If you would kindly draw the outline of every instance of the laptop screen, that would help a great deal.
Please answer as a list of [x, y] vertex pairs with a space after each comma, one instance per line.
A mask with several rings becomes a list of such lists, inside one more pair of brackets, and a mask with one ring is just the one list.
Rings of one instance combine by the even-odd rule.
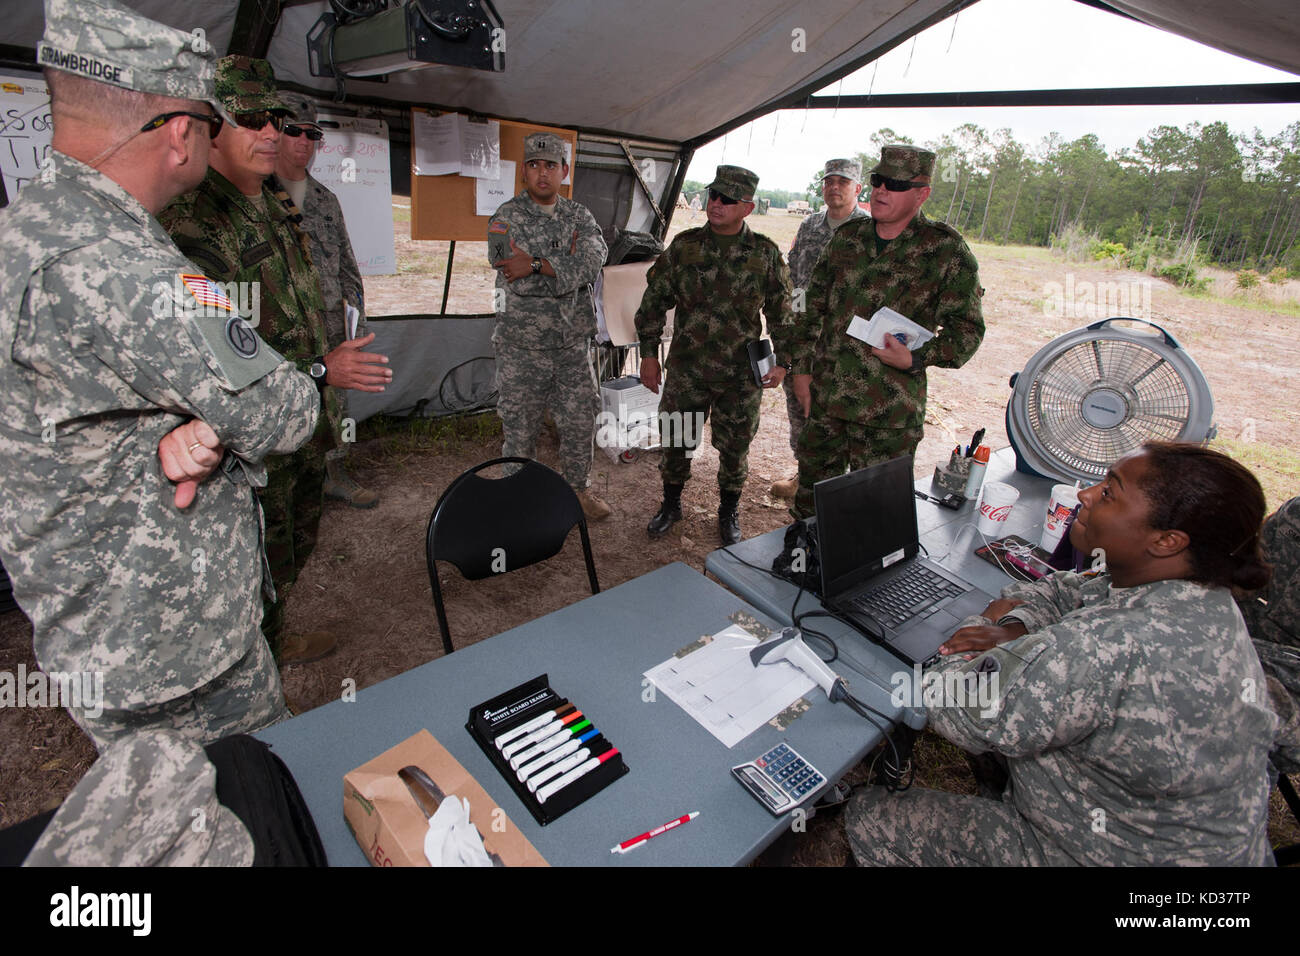
[[904, 456], [815, 484], [814, 491], [817, 520], [818, 554], [821, 567], [824, 600], [833, 599], [896, 563], [915, 557], [919, 552], [915, 500], [913, 493], [913, 456]]

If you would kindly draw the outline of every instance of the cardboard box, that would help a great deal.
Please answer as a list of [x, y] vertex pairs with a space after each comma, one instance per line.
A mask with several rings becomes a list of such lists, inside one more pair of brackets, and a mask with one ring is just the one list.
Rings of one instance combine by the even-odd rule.
[[453, 796], [470, 800], [470, 818], [483, 838], [486, 852], [497, 855], [505, 866], [548, 866], [547, 862], [485, 790], [427, 730], [423, 730], [344, 776], [344, 817], [368, 861], [374, 866], [429, 866], [423, 848], [429, 822], [397, 772], [410, 764], [422, 768], [448, 798]]

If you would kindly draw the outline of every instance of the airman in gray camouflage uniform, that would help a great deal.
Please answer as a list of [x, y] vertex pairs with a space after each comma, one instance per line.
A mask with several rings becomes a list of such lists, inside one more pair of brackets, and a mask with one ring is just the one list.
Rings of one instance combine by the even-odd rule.
[[1263, 525], [1261, 545], [1265, 558], [1273, 567], [1272, 578], [1265, 589], [1238, 601], [1269, 682], [1271, 700], [1282, 721], [1271, 758], [1281, 773], [1300, 774], [1300, 613], [1300, 496], [1283, 504]]
[[[872, 170], [871, 217], [841, 225], [815, 265], [807, 292], [805, 317], [798, 324], [793, 350], [795, 393], [811, 411], [798, 448], [799, 487], [792, 513], [797, 519], [813, 515], [813, 484], [824, 479], [913, 452], [923, 435], [927, 366], [959, 368], [974, 354], [984, 335], [977, 262], [953, 227], [927, 219], [919, 209], [928, 196], [935, 154], [913, 146], [883, 146], [879, 164]], [[853, 316], [868, 320], [884, 305], [937, 334], [914, 352], [888, 336], [885, 348], [876, 349], [846, 333]]]
[[[741, 540], [738, 511], [741, 492], [748, 472], [747, 451], [758, 427], [761, 396], [748, 359], [747, 344], [761, 339], [765, 316], [778, 365], [764, 378], [764, 388], [779, 387], [786, 373], [788, 360], [787, 338], [792, 328], [790, 275], [775, 242], [750, 230], [743, 220], [753, 211], [758, 176], [745, 168], [722, 165], [709, 187], [708, 225], [680, 232], [648, 272], [646, 290], [635, 318], [640, 347], [642, 383], [657, 393], [661, 376], [657, 355], [669, 308], [676, 308], [672, 341], [666, 364], [660, 413], [701, 420], [711, 415], [712, 441], [719, 454], [719, 537], [724, 545]], [[646, 529], [651, 538], [661, 537], [681, 518], [680, 495], [692, 467], [687, 442], [665, 436], [661, 467], [665, 499]], [[682, 424], [671, 430], [698, 438], [693, 426]]]
[[569, 169], [559, 137], [540, 131], [524, 138], [524, 191], [501, 205], [488, 222], [488, 258], [496, 270], [497, 320], [493, 335], [497, 361], [498, 411], [504, 432], [503, 455], [534, 458], [537, 438], [548, 407], [557, 425], [562, 475], [578, 495], [585, 515], [596, 520], [611, 514], [609, 506], [588, 490], [599, 396], [588, 354], [588, 341], [595, 332], [595, 312], [590, 288], [604, 264], [608, 249], [591, 211], [557, 193]]
[[217, 800], [216, 769], [198, 743], [171, 731], [152, 730], [133, 734], [107, 748], [61, 805], [24, 862], [24, 866], [224, 866], [252, 866], [255, 856], [254, 841], [240, 818]]
[[0, 434], [0, 548], [14, 581], [14, 596], [33, 622], [35, 655], [47, 673], [103, 673], [103, 710], [69, 708], [99, 749], [142, 727], [171, 728], [203, 741], [267, 725], [286, 714], [278, 675], [259, 629], [262, 568], [258, 505], [250, 486], [265, 483], [264, 455], [291, 452], [309, 438], [317, 420], [317, 389], [208, 290], [153, 216], [168, 199], [194, 186], [206, 168], [214, 104], [212, 54], [194, 49], [193, 36], [151, 21], [109, 0], [48, 0], [39, 60], [46, 66], [55, 122], [53, 174], [31, 183], [0, 216], [0, 387], [8, 402]]
[[[946, 655], [926, 674], [945, 681], [943, 704], [928, 709], [932, 729], [970, 753], [998, 753], [1008, 760], [1010, 783], [1002, 801], [912, 789], [896, 795], [874, 786], [854, 797], [845, 812], [846, 830], [860, 863], [932, 865], [1266, 865], [1272, 861], [1267, 832], [1269, 782], [1265, 764], [1277, 724], [1258, 659], [1229, 586], [1268, 577], [1255, 545], [1264, 498], [1256, 480], [1237, 463], [1197, 447], [1149, 446], [1115, 464], [1103, 483], [1080, 492], [1081, 510], [1070, 532], [1071, 543], [1085, 553], [1104, 553], [1107, 572], [1058, 572], [1038, 582], [1013, 584], [979, 617], [969, 618], [943, 648]], [[1195, 508], [1170, 500], [1170, 475], [1182, 469], [1185, 480], [1211, 490]], [[1216, 509], [1225, 492], [1244, 504], [1231, 515]], [[980, 696], [976, 680], [993, 681]]]
[[[284, 190], [277, 193], [310, 239], [312, 259], [319, 277], [323, 300], [327, 346], [331, 351], [349, 337], [346, 320], [346, 305], [351, 305], [359, 312], [354, 337], [364, 337], [369, 331], [365, 318], [363, 281], [352, 249], [341, 205], [333, 192], [314, 178], [309, 171], [324, 134], [313, 101], [296, 94], [282, 94], [282, 99], [293, 111], [281, 135], [273, 190], [277, 185]], [[333, 432], [334, 447], [326, 453], [324, 496], [348, 502], [353, 508], [372, 508], [378, 505], [379, 495], [358, 485], [346, 472], [345, 462], [350, 443], [339, 428]]]
[[324, 323], [320, 278], [311, 261], [308, 236], [289, 219], [289, 212], [266, 183], [278, 156], [279, 128], [289, 111], [276, 90], [273, 72], [267, 61], [229, 55], [218, 61], [215, 86], [218, 98], [236, 122], [221, 131], [214, 146], [211, 170], [195, 190], [173, 201], [159, 217], [185, 255], [212, 280], [258, 290], [258, 328], [261, 335], [291, 361], [314, 378], [322, 392], [323, 413], [311, 441], [293, 455], [268, 460], [269, 481], [259, 495], [266, 514], [267, 553], [278, 599], [267, 598], [262, 629], [281, 664], [311, 662], [332, 651], [337, 639], [328, 632], [297, 633], [282, 640], [285, 598], [315, 546], [323, 505], [324, 460], [342, 416], [338, 388], [380, 391], [391, 378], [384, 356], [360, 351], [372, 338], [353, 339], [329, 351]]
[[[848, 221], [867, 217], [867, 212], [857, 204], [862, 185], [861, 164], [855, 159], [834, 159], [826, 161], [821, 178], [822, 191], [826, 206], [820, 211], [804, 218], [787, 257], [796, 304], [802, 306], [813, 268], [838, 227]], [[790, 449], [797, 454], [799, 437], [806, 422], [802, 407], [793, 390], [794, 378], [788, 374], [782, 384], [790, 426]], [[794, 478], [773, 482], [772, 494], [782, 497], [793, 497], [798, 489], [797, 474]]]

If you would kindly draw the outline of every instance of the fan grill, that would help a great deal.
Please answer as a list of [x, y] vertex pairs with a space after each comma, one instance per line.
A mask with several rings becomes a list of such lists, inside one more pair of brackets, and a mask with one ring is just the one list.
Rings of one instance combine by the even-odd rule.
[[[1103, 476], [1110, 464], [1150, 439], [1178, 440], [1187, 424], [1191, 413], [1188, 385], [1177, 369], [1159, 353], [1144, 344], [1127, 340], [1094, 340], [1074, 345], [1048, 361], [1034, 380], [1029, 393], [1026, 410], [1031, 429], [1047, 451], [1065, 465], [1097, 477]], [[1107, 405], [1119, 401], [1122, 413], [1114, 425], [1099, 426], [1084, 418], [1084, 400], [1103, 389]]]

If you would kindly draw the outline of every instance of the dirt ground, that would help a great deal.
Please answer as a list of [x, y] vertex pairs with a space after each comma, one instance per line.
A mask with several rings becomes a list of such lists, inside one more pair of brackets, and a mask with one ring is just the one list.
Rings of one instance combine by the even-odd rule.
[[[1094, 264], [1063, 263], [1044, 250], [977, 246], [988, 333], [978, 354], [961, 370], [931, 369], [927, 433], [917, 455], [917, 475], [924, 474], [981, 426], [994, 449], [1008, 444], [1003, 427], [1009, 377], [1051, 338], [1092, 321], [1092, 316], [1052, 306], [1050, 282], [1150, 282], [1150, 317], [1179, 339], [1201, 366], [1213, 388], [1220, 438], [1261, 476], [1273, 507], [1300, 491], [1300, 462], [1292, 439], [1300, 422], [1291, 386], [1300, 358], [1294, 308], [1297, 282], [1265, 293], [1286, 304], [1272, 309], [1267, 299], [1238, 303], [1186, 296], [1162, 280]], [[490, 416], [472, 439], [373, 439], [359, 443], [350, 458], [352, 475], [382, 496], [378, 508], [364, 512], [329, 502], [316, 551], [288, 598], [288, 628], [335, 631], [339, 649], [325, 660], [284, 670], [285, 692], [298, 707], [311, 708], [338, 698], [347, 681], [366, 687], [442, 655], [422, 546], [429, 514], [441, 491], [463, 470], [501, 451]], [[601, 588], [608, 588], [674, 560], [702, 570], [706, 555], [717, 546], [717, 454], [707, 444], [696, 457], [684, 500], [684, 518], [668, 537], [652, 543], [643, 531], [660, 498], [657, 454], [617, 465], [597, 451], [592, 488], [614, 508], [609, 519], [590, 525]], [[61, 710], [0, 708], [0, 826], [13, 823], [59, 804], [95, 758], [88, 740]], [[575, 534], [563, 553], [546, 564], [471, 585], [452, 570], [442, 576], [451, 630], [457, 647], [473, 643], [580, 599], [589, 591]], [[768, 485], [795, 472], [782, 396], [771, 391], [763, 397], [761, 428], [750, 450], [750, 475], [742, 501], [742, 529], [747, 538], [788, 523], [787, 502], [770, 496]], [[396, 209], [399, 275], [366, 280], [371, 315], [434, 311], [440, 296], [446, 243], [413, 243], [404, 236], [403, 210]], [[450, 311], [483, 312], [491, 290], [483, 243], [460, 243]], [[946, 745], [929, 739], [918, 753], [922, 782], [959, 790], [969, 786], [961, 756]], [[0, 672], [34, 667], [30, 626], [20, 611], [0, 616]], [[777, 849], [769, 862], [834, 863], [845, 861], [848, 851], [833, 817], [816, 823], [823, 835], [790, 853]], [[787, 250], [799, 220], [775, 214], [749, 220]], [[555, 437], [547, 432], [538, 449], [542, 462], [556, 463]], [[692, 224], [682, 212], [676, 228]]]

